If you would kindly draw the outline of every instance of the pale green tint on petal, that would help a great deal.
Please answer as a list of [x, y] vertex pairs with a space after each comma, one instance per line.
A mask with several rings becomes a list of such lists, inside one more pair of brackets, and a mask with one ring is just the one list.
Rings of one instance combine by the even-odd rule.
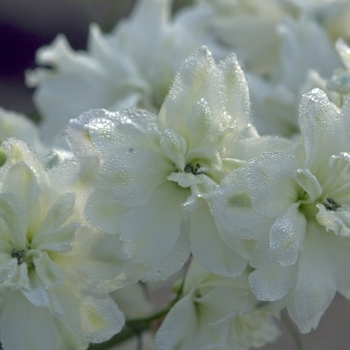
[[63, 270], [54, 263], [46, 252], [37, 250], [32, 250], [27, 253], [28, 257], [32, 259], [35, 266], [35, 270], [38, 276], [41, 280], [45, 287], [46, 288], [50, 288], [59, 286], [63, 281], [65, 277]]
[[59, 228], [54, 231], [45, 232], [39, 236], [34, 236], [31, 247], [40, 250], [47, 250], [53, 252], [67, 253], [73, 248], [72, 244], [75, 238], [75, 234], [80, 224], [73, 222], [65, 226]]
[[342, 135], [344, 126], [343, 126], [338, 109], [330, 102], [326, 94], [322, 90], [315, 89], [305, 95], [301, 101], [299, 121], [301, 132], [304, 139], [306, 155], [306, 161], [304, 167], [310, 170], [312, 174], [317, 174], [319, 182], [322, 183], [326, 180], [327, 174], [323, 171], [328, 165], [329, 156], [338, 154], [342, 151], [344, 147]]
[[57, 350], [85, 350], [89, 347], [89, 342], [71, 333], [69, 329], [67, 329], [60, 319], [54, 319], [55, 323], [56, 331], [58, 335], [58, 345]]
[[25, 206], [27, 212], [30, 218], [30, 222], [35, 223], [40, 216], [41, 210], [38, 200], [40, 194], [40, 190], [37, 177], [34, 172], [25, 162], [20, 162], [11, 167], [11, 168], [7, 174], [5, 181], [3, 185], [2, 192], [10, 192], [17, 196], [22, 202]]
[[1, 144], [1, 148], [6, 152], [7, 158], [6, 163], [1, 168], [0, 177], [7, 175], [7, 170], [9, 170], [12, 166], [21, 161], [25, 161], [25, 163], [32, 169], [39, 180], [46, 180], [44, 169], [42, 162], [38, 157], [36, 153], [34, 153], [28, 145], [22, 141], [14, 137], [10, 136]]
[[119, 309], [115, 302], [108, 296], [104, 295], [97, 299], [96, 295], [85, 297], [80, 306], [80, 312], [82, 320], [82, 328], [85, 332], [90, 342], [95, 343], [106, 341], [115, 334], [119, 332], [124, 324], [125, 320], [123, 313]]
[[102, 189], [98, 187], [92, 193], [89, 197], [87, 201], [84, 214], [87, 221], [88, 221], [95, 227], [107, 233], [111, 234], [115, 234], [119, 232], [122, 218], [130, 209], [130, 208], [121, 204], [112, 197], [110, 189]]
[[156, 188], [150, 200], [144, 205], [132, 207], [123, 219], [120, 234], [121, 238], [124, 242], [123, 247], [124, 252], [135, 262], [147, 265], [151, 265], [156, 263], [163, 259], [172, 249], [179, 237], [181, 228], [181, 223], [183, 220], [183, 211], [182, 204], [188, 195], [188, 190], [183, 189], [176, 184], [168, 181], [157, 188]]
[[125, 151], [115, 152], [115, 156], [109, 159], [105, 164], [101, 172], [99, 180], [100, 186], [105, 189], [109, 189], [114, 197], [123, 205], [141, 205], [147, 202], [153, 194], [155, 188], [167, 181], [167, 177], [175, 168], [165, 161], [160, 155], [148, 150], [137, 150], [126, 152]]
[[319, 210], [316, 216], [318, 223], [325, 227], [326, 231], [332, 230], [335, 234], [343, 236], [348, 237], [350, 236], [350, 214], [347, 208], [339, 208], [335, 211], [327, 210], [323, 204], [318, 204], [317, 207]]
[[[232, 118], [231, 126], [235, 125], [237, 131], [239, 131], [249, 123], [250, 107], [250, 102], [248, 85], [242, 69], [239, 64], [235, 54], [230, 54], [225, 60], [220, 62], [218, 66], [222, 70], [224, 78], [225, 96], [225, 107], [227, 112]], [[234, 120], [235, 124], [232, 124]]]
[[298, 200], [300, 188], [296, 181], [293, 178], [294, 171], [299, 168], [294, 157], [284, 152], [263, 153], [260, 157], [251, 161], [248, 166], [248, 182], [251, 193], [253, 205], [256, 210], [262, 214], [271, 217], [276, 217]]
[[13, 245], [17, 250], [26, 250], [26, 234], [28, 226], [28, 213], [25, 207], [21, 201], [17, 197], [11, 193], [0, 193], [0, 218], [4, 220], [9, 230], [9, 231]]
[[201, 207], [196, 210], [191, 217], [191, 232], [190, 236], [191, 240], [191, 248], [194, 258], [203, 266], [212, 272], [220, 275], [233, 277], [240, 275], [243, 271], [247, 264], [247, 260], [241, 257], [235, 250], [231, 250], [222, 239], [213, 217], [207, 204], [203, 203]]
[[301, 249], [306, 231], [306, 226], [307, 222], [305, 217], [299, 210], [299, 203], [293, 204], [276, 219], [270, 231], [270, 240], [269, 255], [271, 259], [283, 266], [292, 265], [296, 263], [300, 249]]
[[75, 193], [66, 193], [58, 198], [48, 211], [45, 218], [35, 234], [35, 236], [39, 236], [44, 235], [56, 230], [73, 214], [74, 210], [75, 199], [76, 197]]
[[306, 333], [317, 327], [320, 318], [324, 313], [333, 299], [337, 290], [336, 282], [336, 276], [333, 276], [330, 264], [327, 260], [318, 241], [320, 241], [320, 230], [314, 223], [310, 223], [308, 229], [308, 233], [305, 237], [303, 248], [300, 254], [298, 272], [298, 278], [294, 292], [294, 300], [296, 312], [298, 320], [293, 319], [302, 333]]
[[303, 202], [307, 203], [311, 203], [318, 199], [321, 196], [322, 192], [322, 188], [317, 179], [308, 169], [297, 169], [294, 175], [294, 178], [301, 188], [305, 191], [308, 196], [308, 198]]
[[47, 308], [36, 307], [30, 303], [18, 292], [13, 292], [4, 309], [2, 314], [0, 326], [1, 332], [0, 334], [2, 346], [7, 350], [57, 350], [57, 338], [54, 321]]
[[79, 287], [75, 282], [75, 287], [68, 282], [56, 289], [56, 295], [64, 311], [64, 316], [61, 317], [62, 322], [70, 332], [83, 339], [93, 343], [97, 343], [105, 341], [109, 339], [115, 334], [119, 332], [124, 324], [124, 316], [120, 311], [114, 301], [104, 291], [97, 288], [93, 288], [88, 285]]
[[251, 196], [251, 192], [248, 186], [247, 180], [248, 172], [248, 168], [240, 168], [228, 174], [221, 183], [214, 197], [211, 209], [215, 217], [224, 228], [226, 230], [235, 236], [244, 239], [250, 239], [255, 238], [269, 231], [272, 224], [271, 219], [265, 217], [254, 210]]
[[166, 129], [161, 132], [160, 139], [160, 144], [164, 153], [176, 166], [178, 170], [183, 170], [185, 167], [185, 157], [187, 150], [187, 144], [185, 139], [181, 135], [170, 129]]

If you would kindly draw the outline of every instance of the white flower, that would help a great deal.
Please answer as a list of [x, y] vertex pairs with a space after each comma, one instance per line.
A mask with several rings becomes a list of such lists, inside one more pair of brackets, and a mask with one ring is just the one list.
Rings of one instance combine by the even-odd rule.
[[340, 107], [342, 106], [346, 98], [350, 93], [350, 50], [349, 46], [345, 43], [343, 39], [339, 39], [336, 44], [336, 49], [340, 57], [345, 68], [340, 68], [336, 70], [331, 78], [327, 82], [325, 87], [328, 95], [330, 95], [333, 102]]
[[[251, 220], [245, 230], [259, 229], [252, 238], [256, 239], [258, 243], [250, 263], [256, 270], [250, 274], [250, 283], [253, 291], [258, 299], [272, 301], [284, 298], [289, 314], [304, 334], [316, 326], [337, 291], [349, 296], [350, 284], [350, 266], [349, 262], [350, 250], [350, 197], [349, 184], [350, 172], [349, 153], [350, 107], [350, 100], [345, 104], [341, 113], [328, 99], [323, 91], [316, 89], [303, 97], [300, 109], [300, 120], [301, 136], [297, 145], [288, 152], [274, 152], [266, 153], [250, 162], [245, 170], [248, 180], [239, 182], [232, 181], [228, 178], [225, 183], [225, 198], [233, 198], [242, 192], [247, 194], [244, 220], [251, 213]], [[242, 206], [228, 205], [232, 202], [226, 201], [226, 213], [218, 217], [227, 230], [231, 222], [231, 234], [237, 235], [245, 222], [239, 222], [237, 230], [233, 225], [230, 213], [239, 221], [239, 216]], [[231, 174], [233, 181], [237, 175]]]
[[104, 35], [95, 24], [91, 25], [89, 35], [87, 52], [73, 51], [63, 35], [59, 35], [51, 45], [40, 49], [37, 54], [37, 63], [52, 68], [39, 68], [27, 74], [27, 86], [37, 87], [34, 97], [35, 105], [44, 118], [43, 123], [43, 137], [47, 142], [51, 142], [54, 136], [64, 129], [69, 119], [75, 118], [83, 111], [94, 108], [106, 108], [110, 110], [136, 106], [150, 110], [158, 111], [168, 91], [176, 72], [185, 58], [207, 42], [200, 42], [196, 33], [192, 33], [188, 26], [190, 22], [182, 17], [177, 20], [171, 20], [171, 8], [172, 0], [139, 0], [129, 19], [120, 21], [110, 34]]
[[47, 153], [47, 149], [41, 142], [39, 138], [39, 129], [33, 122], [23, 115], [12, 111], [8, 111], [0, 107], [0, 142], [4, 141], [8, 136], [13, 136], [22, 140], [32, 147], [33, 150], [38, 154], [42, 156]]
[[[334, 70], [340, 63], [329, 36], [322, 26], [306, 17], [296, 20], [288, 18], [278, 25], [276, 30], [281, 38], [278, 69], [271, 80], [267, 80], [254, 74], [247, 74], [250, 89], [253, 108], [253, 118], [254, 122], [260, 134], [275, 134], [289, 136], [299, 131], [298, 120], [298, 109], [302, 93], [306, 92], [305, 87], [306, 83], [311, 83], [307, 80], [310, 69], [317, 72], [320, 75], [326, 78], [330, 78]], [[317, 87], [315, 84], [312, 88]]]
[[149, 267], [159, 265], [172, 251], [177, 253], [162, 266], [163, 270], [173, 271], [174, 266], [180, 267], [187, 259], [191, 251], [200, 263], [219, 274], [234, 275], [242, 272], [246, 264], [244, 259], [235, 254], [235, 248], [229, 249], [221, 238], [207, 202], [214, 194], [221, 179], [227, 170], [241, 166], [245, 148], [240, 143], [245, 136], [257, 137], [249, 122], [249, 101], [248, 90], [243, 73], [233, 55], [217, 66], [207, 49], [203, 48], [184, 63], [161, 109], [159, 117], [141, 110], [129, 110], [113, 113], [101, 110], [88, 112], [79, 119], [71, 121], [72, 129], [82, 129], [101, 154], [103, 164], [99, 180], [99, 187], [90, 195], [85, 213], [88, 220], [99, 229], [112, 234], [119, 234], [124, 243], [123, 248], [132, 261]]
[[[59, 183], [54, 183], [51, 172], [45, 170], [40, 160], [21, 141], [11, 138], [2, 143], [2, 147], [7, 156], [7, 161], [0, 170], [1, 183], [0, 199], [0, 290], [2, 297], [0, 312], [0, 337], [3, 347], [8, 350], [43, 349], [86, 349], [89, 342], [103, 342], [121, 329], [125, 318], [108, 294], [109, 288], [105, 281], [114, 278], [121, 270], [123, 264], [122, 253], [118, 256], [119, 245], [113, 236], [103, 234], [80, 224], [80, 215], [75, 206], [76, 196], [75, 192], [65, 192]], [[60, 168], [61, 177], [65, 175]]]
[[278, 63], [279, 37], [276, 34], [276, 26], [282, 19], [285, 13], [283, 8], [278, 0], [255, 1], [237, 0], [239, 1], [227, 0], [203, 0], [198, 2], [195, 7], [198, 11], [207, 6], [210, 10], [211, 14], [207, 19], [205, 23], [205, 29], [207, 34], [213, 31], [218, 41], [222, 42], [235, 52], [244, 63], [244, 67], [258, 74], [264, 74], [269, 73]]
[[229, 349], [242, 350], [254, 346], [263, 346], [266, 342], [275, 340], [279, 333], [277, 328], [272, 321], [271, 312], [267, 311], [256, 311], [258, 303], [250, 291], [248, 279], [248, 273], [244, 272], [239, 278], [228, 278], [216, 275], [211, 273], [192, 261], [185, 279], [183, 290], [183, 296], [173, 307], [168, 314], [157, 333], [155, 337], [157, 348], [166, 350], [175, 349], [183, 350], [188, 349]]

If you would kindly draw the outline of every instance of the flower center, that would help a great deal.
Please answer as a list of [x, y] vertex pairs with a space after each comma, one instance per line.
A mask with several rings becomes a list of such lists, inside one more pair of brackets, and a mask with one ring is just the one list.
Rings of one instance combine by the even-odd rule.
[[22, 264], [24, 260], [23, 260], [25, 256], [25, 251], [23, 250], [16, 250], [14, 247], [11, 252], [11, 256], [12, 258], [16, 258], [18, 262], [18, 265], [21, 265]]
[[325, 207], [326, 210], [331, 211], [335, 211], [342, 206], [339, 204], [333, 199], [329, 197], [328, 197], [324, 200], [326, 201], [322, 203]]
[[199, 162], [195, 162], [194, 165], [190, 163], [187, 163], [184, 169], [184, 172], [189, 173], [191, 173], [195, 175], [204, 174], [206, 174], [205, 173], [202, 168], [201, 164]]

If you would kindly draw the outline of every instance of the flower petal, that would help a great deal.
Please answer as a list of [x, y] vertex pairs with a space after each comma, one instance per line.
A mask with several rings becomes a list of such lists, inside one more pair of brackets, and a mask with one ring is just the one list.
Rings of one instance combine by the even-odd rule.
[[214, 219], [207, 204], [203, 203], [191, 216], [191, 248], [194, 258], [203, 266], [212, 272], [220, 275], [233, 277], [241, 274], [246, 266], [247, 264], [247, 260], [243, 258], [235, 251], [230, 249], [222, 239]]
[[45, 218], [40, 226], [37, 230], [35, 236], [40, 236], [56, 230], [73, 214], [74, 210], [75, 199], [76, 197], [75, 193], [66, 193], [57, 199], [53, 205], [52, 205], [47, 214]]
[[17, 197], [11, 193], [0, 193], [0, 218], [4, 220], [9, 230], [10, 238], [14, 246], [18, 250], [26, 250], [26, 234], [28, 226], [28, 213], [25, 207], [21, 201]]
[[304, 139], [306, 154], [305, 168], [309, 169], [313, 174], [317, 174], [319, 182], [324, 183], [326, 174], [322, 169], [328, 167], [328, 160], [331, 155], [336, 155], [345, 150], [343, 148], [344, 141], [342, 137], [344, 128], [341, 119], [340, 114], [336, 107], [330, 102], [326, 94], [319, 89], [315, 89], [305, 95], [301, 101], [299, 121], [302, 135]]
[[298, 273], [298, 278], [294, 292], [294, 301], [297, 318], [292, 317], [301, 332], [306, 333], [312, 329], [317, 327], [320, 318], [329, 306], [335, 295], [337, 288], [335, 284], [335, 276], [333, 276], [330, 265], [318, 243], [320, 234], [319, 229], [316, 225], [311, 223], [305, 238], [303, 249], [300, 254]]
[[10, 192], [12, 193], [23, 202], [28, 213], [29, 213], [30, 221], [35, 223], [36, 220], [40, 214], [40, 208], [38, 200], [40, 194], [40, 190], [37, 177], [33, 171], [28, 165], [21, 161], [16, 164], [12, 166], [7, 174], [3, 185], [2, 192]]
[[264, 216], [254, 210], [250, 191], [247, 180], [248, 174], [248, 167], [238, 169], [228, 174], [222, 181], [216, 194], [213, 199], [213, 203], [211, 209], [214, 215], [226, 231], [228, 231], [236, 237], [239, 237], [245, 239], [251, 239], [257, 237], [264, 232], [268, 232], [272, 224], [271, 219]]
[[53, 252], [53, 251], [63, 253], [67, 253], [73, 248], [72, 244], [75, 238], [75, 234], [80, 224], [73, 222], [65, 226], [59, 228], [54, 231], [45, 232], [39, 236], [35, 236], [32, 242], [31, 247], [35, 249], [42, 250], [47, 250]]
[[119, 152], [115, 151], [115, 156], [109, 159], [104, 165], [100, 175], [100, 186], [105, 189], [110, 189], [112, 193], [119, 202], [124, 205], [142, 205], [148, 201], [156, 187], [167, 181], [167, 176], [175, 169], [172, 165], [166, 162], [156, 153], [146, 150], [130, 150], [128, 153], [123, 150]]
[[248, 182], [253, 202], [254, 208], [260, 213], [270, 217], [276, 217], [279, 215], [292, 204], [298, 200], [299, 190], [299, 186], [293, 178], [293, 173], [299, 167], [294, 157], [284, 152], [265, 153], [261, 156], [251, 161], [248, 165]]
[[269, 256], [276, 262], [282, 265], [292, 265], [296, 262], [300, 250], [302, 246], [306, 230], [307, 221], [304, 215], [299, 210], [299, 203], [293, 204], [276, 219], [270, 231], [270, 239]]
[[31, 258], [35, 266], [35, 270], [38, 276], [41, 280], [45, 287], [46, 288], [56, 287], [60, 285], [63, 281], [65, 277], [63, 270], [54, 263], [49, 256], [46, 251], [32, 250], [27, 253], [28, 258]]
[[34, 349], [38, 350], [57, 349], [57, 336], [55, 330], [55, 325], [52, 316], [47, 308], [37, 307], [30, 303], [22, 296], [20, 292], [13, 292], [4, 309], [2, 314], [0, 326], [1, 332], [1, 343], [4, 348], [10, 350], [23, 350]]
[[181, 229], [181, 224], [183, 220], [183, 211], [182, 204], [188, 195], [188, 191], [181, 188], [175, 183], [169, 181], [156, 188], [150, 200], [145, 205], [132, 207], [123, 220], [120, 234], [121, 238], [124, 242], [123, 247], [124, 252], [135, 262], [144, 264], [149, 266], [158, 262], [164, 258], [173, 248], [179, 237]]
[[122, 217], [129, 211], [129, 207], [125, 206], [121, 204], [111, 196], [111, 191], [108, 189], [102, 189], [97, 187], [88, 198], [85, 209], [85, 216], [86, 220], [90, 222], [93, 226], [107, 233], [112, 234], [117, 234], [120, 230], [120, 226], [122, 221]]
[[62, 322], [70, 331], [83, 339], [93, 343], [99, 343], [107, 340], [120, 331], [125, 321], [124, 316], [120, 311], [115, 303], [105, 291], [95, 288], [91, 285], [83, 286], [79, 286], [66, 280], [63, 285], [56, 289], [56, 295], [64, 310], [64, 314], [61, 318]]

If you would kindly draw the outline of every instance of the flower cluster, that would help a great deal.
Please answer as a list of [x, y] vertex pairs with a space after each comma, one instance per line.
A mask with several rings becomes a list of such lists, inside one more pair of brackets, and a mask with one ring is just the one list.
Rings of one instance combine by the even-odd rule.
[[[265, 2], [242, 0], [199, 1], [171, 14], [172, 0], [139, 0], [130, 17], [119, 22], [111, 33], [104, 34], [96, 24], [91, 25], [87, 51], [74, 52], [62, 34], [49, 46], [38, 49], [37, 58], [38, 68], [26, 72], [27, 86], [36, 87], [34, 102], [44, 121], [37, 126], [17, 113], [0, 110], [0, 341], [4, 350], [83, 350], [111, 339], [103, 349], [145, 331], [147, 349], [170, 350], [234, 349], [239, 350], [261, 347], [279, 337], [277, 323], [284, 308], [302, 334], [314, 330], [337, 292], [350, 299], [350, 69], [349, 26], [350, 2], [333, 0], [326, 1], [270, 0]], [[152, 289], [153, 281], [167, 280], [177, 272], [182, 278], [172, 286], [175, 296], [164, 309], [155, 312], [139, 288]]]

